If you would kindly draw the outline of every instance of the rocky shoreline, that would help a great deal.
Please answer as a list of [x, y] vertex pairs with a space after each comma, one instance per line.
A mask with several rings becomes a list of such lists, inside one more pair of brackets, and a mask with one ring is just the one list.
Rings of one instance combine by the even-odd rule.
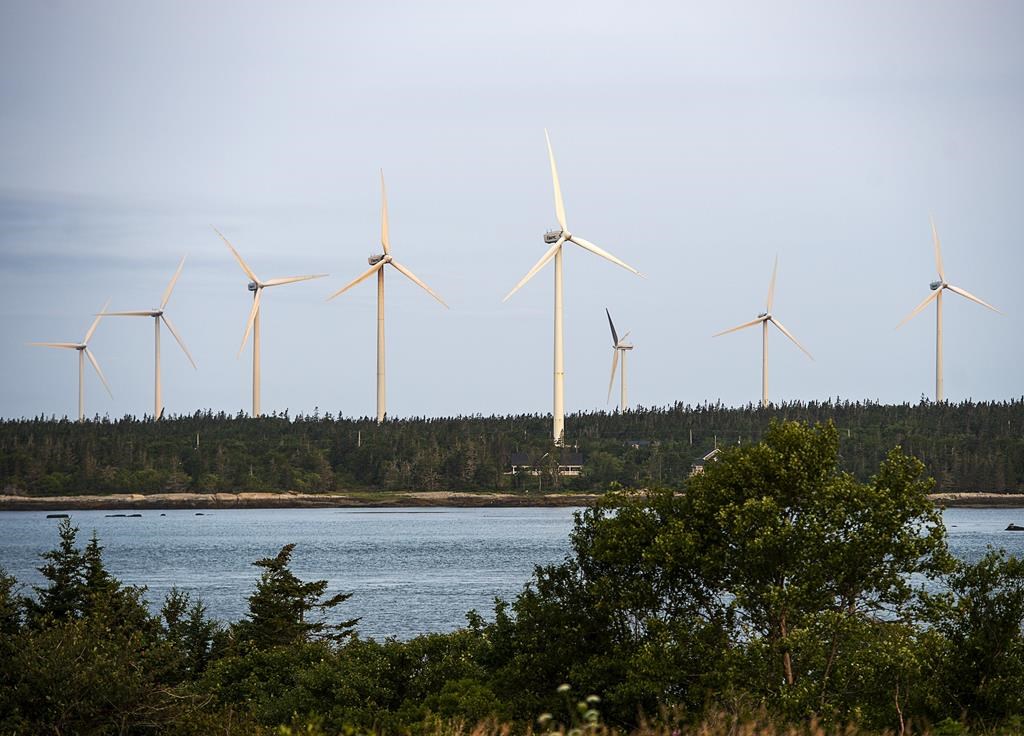
[[322, 508], [455, 507], [570, 507], [590, 505], [598, 498], [598, 494], [522, 494], [447, 492], [433, 491], [429, 492], [395, 492], [344, 494], [265, 493], [255, 492], [231, 493], [173, 493], [89, 495], [39, 497], [20, 495], [0, 495], [0, 511], [126, 510], [131, 509], [205, 509]]
[[[517, 494], [478, 492], [403, 492], [315, 494], [250, 492], [236, 493], [175, 493], [88, 495], [43, 497], [20, 495], [0, 495], [0, 511], [28, 511], [175, 509], [351, 508], [438, 507], [571, 507], [592, 505], [600, 494], [559, 493], [545, 494]], [[1024, 494], [990, 493], [933, 493], [928, 497], [941, 507], [990, 508], [1024, 508]]]

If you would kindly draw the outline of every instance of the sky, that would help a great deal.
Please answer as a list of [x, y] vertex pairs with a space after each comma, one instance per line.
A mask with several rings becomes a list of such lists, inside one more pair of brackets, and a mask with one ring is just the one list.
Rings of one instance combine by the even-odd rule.
[[[168, 414], [250, 410], [251, 352], [239, 349], [251, 301], [246, 278], [210, 225], [230, 239], [260, 278], [327, 272], [328, 278], [268, 289], [262, 307], [262, 410], [366, 416], [375, 413], [376, 290], [370, 280], [328, 303], [325, 298], [367, 268], [367, 256], [380, 252], [380, 169], [387, 180], [392, 254], [446, 299], [447, 310], [392, 268], [386, 277], [388, 412], [392, 417], [547, 413], [551, 411], [553, 278], [550, 265], [504, 304], [502, 298], [544, 253], [543, 233], [556, 225], [544, 130], [550, 131], [570, 229], [642, 271], [640, 278], [573, 245], [564, 252], [566, 411], [614, 409], [607, 400], [612, 351], [605, 307], [633, 344], [628, 375], [631, 404], [746, 404], [760, 399], [760, 330], [711, 337], [762, 312], [774, 260], [780, 259], [774, 313], [815, 358], [810, 360], [776, 330], [769, 337], [770, 395], [776, 401], [843, 399], [901, 403], [934, 396], [935, 308], [895, 330], [936, 279], [929, 217], [941, 235], [947, 280], [999, 307], [999, 315], [948, 292], [944, 300], [945, 390], [948, 400], [1010, 400], [1024, 395], [1021, 205], [1024, 188], [1024, 5], [1016, 2], [552, 2], [43, 2], [0, 2], [0, 416], [76, 415], [77, 365], [75, 353], [27, 346], [30, 341], [79, 341], [108, 297], [112, 311], [154, 308], [182, 256], [188, 257], [167, 311], [199, 366], [194, 370], [165, 330], [162, 341], [163, 396]], [[87, 365], [86, 413], [116, 417], [153, 411], [153, 327], [145, 318], [105, 318], [89, 344], [113, 389], [112, 399]]]

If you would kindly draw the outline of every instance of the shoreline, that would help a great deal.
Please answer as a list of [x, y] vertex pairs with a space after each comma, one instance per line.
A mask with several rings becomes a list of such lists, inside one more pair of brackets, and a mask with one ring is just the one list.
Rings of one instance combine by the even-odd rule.
[[194, 493], [119, 494], [38, 497], [30, 496], [0, 495], [0, 511], [130, 510], [191, 509], [359, 508], [430, 507], [478, 508], [483, 507], [571, 507], [592, 505], [597, 499], [599, 494], [562, 493], [552, 494], [519, 494], [478, 492], [412, 491], [402, 492], [309, 494], [288, 492]]
[[[489, 492], [406, 491], [400, 492], [310, 494], [286, 492], [116, 494], [40, 497], [17, 495], [0, 495], [0, 511], [133, 510], [184, 509], [364, 508], [431, 507], [481, 508], [486, 507], [575, 507], [592, 505], [602, 494], [580, 493], [520, 494]], [[929, 494], [929, 499], [943, 508], [1024, 508], [1024, 494], [978, 492], [972, 493], [946, 493]]]

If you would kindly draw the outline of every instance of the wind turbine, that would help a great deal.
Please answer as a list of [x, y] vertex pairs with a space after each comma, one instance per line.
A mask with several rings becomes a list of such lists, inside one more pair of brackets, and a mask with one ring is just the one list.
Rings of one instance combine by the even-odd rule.
[[160, 353], [160, 324], [162, 320], [185, 354], [195, 370], [197, 367], [187, 348], [164, 311], [184, 265], [185, 257], [183, 256], [176, 271], [164, 292], [160, 304], [157, 308], [148, 310], [110, 312], [104, 312], [102, 316], [121, 316], [150, 317], [154, 318], [154, 338], [155, 342], [154, 363], [155, 368], [154, 389], [154, 419], [161, 418], [163, 408], [161, 386]]
[[617, 334], [609, 312], [606, 307], [606, 312], [613, 340], [613, 360], [608, 392], [608, 401], [610, 398], [620, 354], [621, 352], [620, 397], [620, 411], [625, 412], [627, 405], [626, 357], [626, 352], [633, 349], [633, 345], [625, 342], [626, 337], [631, 333], [625, 333], [620, 340]]
[[504, 298], [505, 302], [550, 261], [554, 258], [554, 367], [553, 410], [553, 439], [556, 444], [562, 444], [564, 437], [564, 361], [563, 338], [563, 246], [566, 241], [571, 242], [638, 275], [640, 272], [598, 246], [571, 233], [567, 227], [564, 207], [555, 160], [547, 130], [545, 130], [553, 183], [556, 216], [560, 229], [545, 233], [544, 242], [552, 245], [540, 259]]
[[750, 321], [715, 334], [715, 337], [744, 329], [758, 324], [762, 325], [762, 407], [767, 407], [768, 403], [768, 323], [772, 324], [777, 328], [810, 358], [813, 360], [813, 356], [808, 352], [772, 313], [778, 261], [777, 255], [776, 257], [767, 298], [765, 312], [759, 314], [756, 319]]
[[936, 263], [939, 280], [930, 283], [931, 294], [926, 298], [906, 317], [897, 325], [897, 329], [907, 322], [919, 313], [932, 301], [936, 301], [936, 383], [935, 394], [937, 403], [943, 401], [942, 333], [942, 292], [947, 289], [998, 313], [998, 309], [963, 289], [946, 282], [941, 254], [940, 240], [933, 220], [931, 222]]
[[248, 290], [253, 292], [253, 305], [246, 323], [246, 329], [238, 352], [240, 356], [251, 331], [253, 335], [253, 367], [252, 390], [252, 417], [260, 416], [260, 307], [263, 288], [276, 286], [324, 277], [328, 274], [319, 274], [277, 278], [261, 281], [241, 257], [238, 252], [222, 233], [214, 227], [214, 231], [221, 237], [243, 270], [250, 280], [247, 286]]
[[407, 268], [392, 258], [390, 246], [387, 201], [383, 173], [381, 170], [381, 243], [383, 254], [372, 255], [367, 259], [371, 267], [358, 277], [328, 297], [328, 302], [376, 273], [377, 277], [377, 423], [384, 422], [386, 413], [384, 291], [384, 266], [389, 264], [424, 290], [444, 306], [449, 308], [442, 298]]
[[38, 342], [29, 343], [30, 345], [65, 349], [73, 349], [78, 351], [79, 374], [78, 385], [79, 390], [78, 413], [79, 421], [84, 421], [84, 361], [86, 356], [97, 373], [109, 395], [113, 398], [111, 390], [93, 354], [88, 348], [88, 343], [95, 331], [110, 301], [109, 298], [103, 306], [80, 343], [60, 343]]

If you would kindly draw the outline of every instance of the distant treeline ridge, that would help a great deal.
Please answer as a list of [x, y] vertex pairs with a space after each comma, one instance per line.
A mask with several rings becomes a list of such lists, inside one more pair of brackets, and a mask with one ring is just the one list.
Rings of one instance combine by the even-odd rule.
[[[34, 495], [104, 493], [291, 491], [303, 492], [421, 490], [550, 492], [554, 490], [602, 491], [614, 483], [629, 487], [682, 487], [696, 462], [714, 447], [759, 440], [771, 420], [832, 421], [839, 430], [842, 467], [863, 482], [894, 445], [923, 461], [938, 491], [1024, 492], [1024, 398], [1010, 401], [884, 405], [870, 402], [829, 401], [732, 408], [716, 403], [576, 414], [566, 417], [566, 450], [551, 446], [549, 417], [543, 415], [469, 416], [388, 420], [379, 425], [372, 419], [318, 413], [290, 417], [287, 412], [255, 418], [207, 411], [159, 420], [97, 417], [83, 423], [54, 418], [0, 420], [0, 491]], [[582, 454], [583, 473], [572, 477], [556, 472], [569, 451]]]

